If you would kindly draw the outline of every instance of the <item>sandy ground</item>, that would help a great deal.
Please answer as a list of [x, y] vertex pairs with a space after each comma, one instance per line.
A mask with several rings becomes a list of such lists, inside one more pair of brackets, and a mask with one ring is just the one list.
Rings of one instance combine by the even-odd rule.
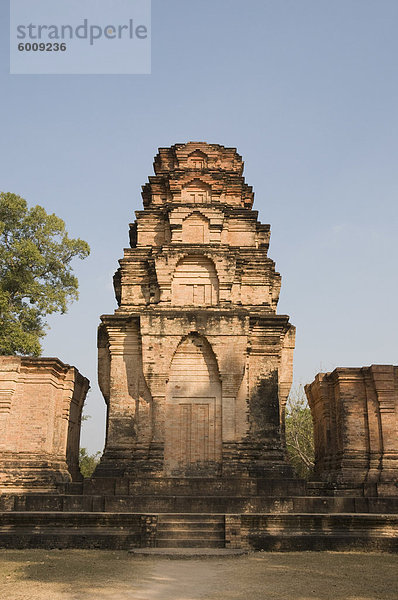
[[0, 600], [197, 600], [201, 599], [225, 600], [398, 600], [398, 555], [371, 553], [255, 553], [244, 556], [228, 558], [221, 557], [180, 559], [175, 558], [134, 556], [126, 552], [70, 550], [0, 550]]

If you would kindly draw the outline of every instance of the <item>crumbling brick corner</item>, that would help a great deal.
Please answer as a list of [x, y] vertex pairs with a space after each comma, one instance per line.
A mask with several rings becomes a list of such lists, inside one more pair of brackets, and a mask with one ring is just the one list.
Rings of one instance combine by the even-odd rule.
[[41, 491], [62, 491], [64, 483], [83, 479], [78, 468], [81, 416], [83, 404], [89, 387], [89, 381], [79, 373], [77, 369], [63, 363], [59, 359], [10, 356], [2, 356], [0, 360], [0, 492]]

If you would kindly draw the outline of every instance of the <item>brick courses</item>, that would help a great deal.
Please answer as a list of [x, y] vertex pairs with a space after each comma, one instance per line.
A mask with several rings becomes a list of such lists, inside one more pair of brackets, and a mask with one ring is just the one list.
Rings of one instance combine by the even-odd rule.
[[54, 358], [40, 358], [9, 356], [2, 356], [0, 360], [0, 492], [60, 490], [65, 483], [81, 479], [78, 463], [81, 416], [82, 407], [90, 383], [76, 369]]
[[99, 331], [99, 382], [108, 407], [107, 437], [104, 455], [95, 476], [132, 474], [158, 476], [229, 476], [240, 474], [281, 476], [292, 472], [286, 461], [283, 434], [284, 409], [292, 378], [292, 360], [295, 332], [287, 317], [276, 314], [281, 278], [268, 254], [270, 227], [259, 222], [252, 208], [254, 194], [243, 178], [243, 161], [235, 149], [212, 144], [190, 142], [160, 149], [154, 163], [155, 174], [143, 188], [144, 210], [136, 213], [137, 219], [130, 227], [130, 247], [125, 250], [114, 280], [119, 307], [114, 314], [102, 316]]
[[369, 367], [355, 368], [337, 368], [331, 373], [321, 373], [316, 376], [315, 381], [305, 387], [313, 417], [316, 457], [315, 478], [339, 489], [351, 490], [356, 488], [368, 495], [398, 495], [398, 367], [390, 365], [373, 365]]

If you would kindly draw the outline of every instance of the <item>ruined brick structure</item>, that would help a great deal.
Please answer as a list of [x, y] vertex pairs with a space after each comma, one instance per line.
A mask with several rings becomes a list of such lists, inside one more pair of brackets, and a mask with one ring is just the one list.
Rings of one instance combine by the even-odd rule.
[[64, 483], [81, 479], [78, 463], [82, 406], [89, 386], [88, 380], [81, 376], [77, 370], [54, 358], [40, 358], [9, 356], [2, 356], [0, 360], [0, 492], [61, 490]]
[[202, 143], [189, 143], [161, 149], [155, 160], [155, 174], [143, 188], [144, 208], [130, 227], [130, 248], [126, 250], [114, 279], [118, 307], [113, 315], [103, 316], [99, 331], [99, 383], [107, 405], [107, 429], [104, 453], [93, 477], [81, 481], [77, 461], [81, 410], [88, 383], [77, 371], [56, 359], [0, 358], [0, 546], [15, 547], [132, 549], [137, 548], [216, 548], [268, 550], [398, 550], [397, 438], [398, 410], [398, 367], [382, 366], [354, 369], [336, 369], [332, 374], [321, 374], [306, 389], [315, 421], [316, 480], [308, 483], [294, 477], [284, 454], [284, 409], [292, 378], [292, 359], [295, 333], [286, 316], [276, 314], [280, 283], [273, 261], [268, 258], [269, 226], [260, 224], [252, 208], [253, 193], [242, 177], [243, 163], [235, 149]]
[[313, 416], [316, 458], [315, 477], [337, 488], [349, 490], [356, 489], [368, 495], [398, 495], [398, 367], [390, 365], [373, 365], [369, 367], [357, 368], [337, 368], [331, 373], [319, 373], [313, 382], [305, 388]]
[[143, 188], [144, 210], [136, 212], [137, 220], [130, 227], [130, 248], [126, 249], [113, 282], [119, 307], [114, 314], [103, 316], [99, 332], [99, 383], [108, 407], [106, 446], [96, 477], [121, 475], [166, 477], [252, 475], [278, 478], [292, 473], [285, 459], [283, 427], [285, 402], [292, 382], [292, 365], [295, 331], [287, 317], [276, 313], [281, 281], [273, 262], [267, 255], [271, 228], [259, 222], [252, 208], [254, 194], [243, 178], [243, 161], [235, 149], [212, 144], [190, 142], [160, 149], [154, 163], [155, 174]]

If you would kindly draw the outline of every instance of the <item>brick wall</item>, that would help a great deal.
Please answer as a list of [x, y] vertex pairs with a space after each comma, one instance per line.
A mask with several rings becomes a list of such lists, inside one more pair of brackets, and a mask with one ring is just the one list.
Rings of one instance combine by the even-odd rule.
[[81, 413], [89, 382], [74, 368], [54, 358], [39, 358], [7, 356], [0, 358], [0, 491], [39, 490], [55, 489], [58, 484], [81, 478], [78, 465]]
[[373, 365], [369, 367], [357, 368], [337, 368], [331, 373], [319, 373], [311, 384], [306, 386], [306, 392], [313, 416], [316, 458], [315, 477], [339, 488], [362, 488], [365, 493], [373, 494], [376, 490], [379, 495], [397, 495], [398, 487], [398, 367], [390, 365]]

